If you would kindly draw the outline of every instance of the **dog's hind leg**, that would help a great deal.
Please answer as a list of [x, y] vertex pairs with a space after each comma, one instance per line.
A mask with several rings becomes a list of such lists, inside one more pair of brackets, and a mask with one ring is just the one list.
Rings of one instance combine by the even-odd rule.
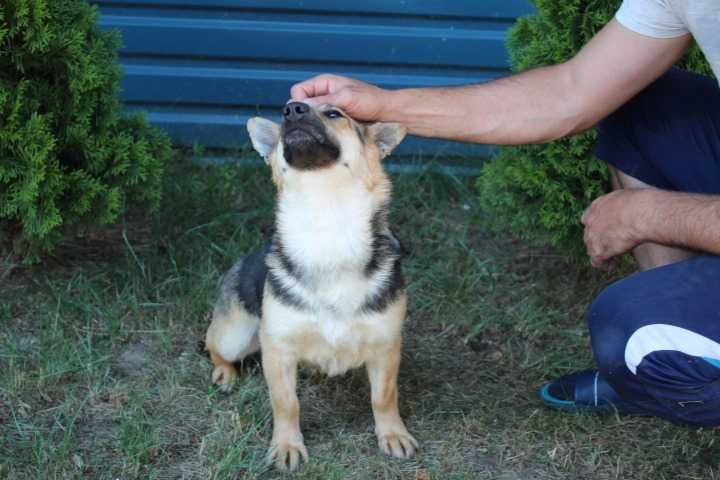
[[219, 386], [222, 391], [226, 392], [230, 390], [237, 377], [237, 371], [233, 363], [228, 362], [213, 349], [208, 347], [208, 352], [213, 363], [214, 367], [211, 376], [212, 383]]
[[206, 347], [215, 366], [212, 375], [212, 381], [226, 391], [231, 388], [237, 376], [237, 372], [233, 364], [260, 349], [258, 335], [264, 286], [267, 273], [265, 259], [270, 245], [266, 246], [242, 258], [226, 273], [222, 280], [220, 295], [213, 312], [212, 320], [206, 335]]
[[413, 455], [419, 444], [407, 430], [402, 419], [399, 414], [397, 380], [401, 354], [401, 342], [399, 337], [397, 342], [386, 351], [378, 352], [366, 363], [371, 389], [371, 399], [377, 437], [379, 446], [382, 451], [397, 458], [407, 458]]
[[217, 385], [224, 391], [228, 391], [233, 385], [237, 377], [237, 372], [233, 363], [243, 360], [247, 356], [258, 351], [260, 347], [258, 339], [258, 331], [260, 318], [247, 312], [239, 302], [233, 301], [230, 305], [222, 306], [216, 306], [211, 323], [206, 335], [206, 346], [214, 366], [211, 378], [213, 383]]

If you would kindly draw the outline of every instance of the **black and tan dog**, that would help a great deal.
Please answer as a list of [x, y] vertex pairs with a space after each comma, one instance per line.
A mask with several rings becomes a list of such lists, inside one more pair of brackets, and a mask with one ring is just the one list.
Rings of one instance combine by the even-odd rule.
[[276, 233], [265, 247], [239, 260], [225, 276], [205, 343], [215, 366], [211, 380], [227, 390], [237, 377], [232, 363], [261, 348], [262, 364], [273, 408], [274, 427], [270, 456], [279, 468], [293, 470], [308, 455], [299, 426], [299, 405], [296, 393], [296, 369], [299, 362], [307, 362], [334, 376], [365, 364], [371, 385], [371, 400], [379, 446], [385, 453], [401, 458], [412, 456], [418, 444], [409, 434], [398, 412], [397, 377], [401, 354], [401, 328], [406, 315], [407, 298], [400, 264], [402, 248], [389, 228], [387, 216], [392, 186], [380, 162], [405, 136], [404, 128], [396, 124], [361, 125], [330, 105], [314, 109], [298, 101], [285, 106], [282, 126], [261, 118], [253, 118], [247, 123], [253, 145], [270, 166], [277, 190]]

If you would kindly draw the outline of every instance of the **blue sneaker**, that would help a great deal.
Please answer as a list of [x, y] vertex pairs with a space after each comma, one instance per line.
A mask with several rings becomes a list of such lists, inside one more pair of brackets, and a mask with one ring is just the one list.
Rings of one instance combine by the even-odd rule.
[[539, 389], [539, 397], [548, 407], [573, 412], [587, 412], [606, 413], [617, 412], [623, 414], [643, 415], [648, 413], [634, 404], [624, 401], [610, 385], [607, 381], [602, 378], [597, 370], [587, 370], [566, 375], [544, 385]]

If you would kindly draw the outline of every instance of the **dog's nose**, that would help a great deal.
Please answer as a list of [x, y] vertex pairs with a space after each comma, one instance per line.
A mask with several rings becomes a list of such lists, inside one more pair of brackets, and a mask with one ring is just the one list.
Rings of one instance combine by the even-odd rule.
[[291, 102], [285, 105], [283, 112], [283, 116], [286, 121], [297, 121], [301, 120], [309, 115], [310, 108], [307, 104], [300, 102]]

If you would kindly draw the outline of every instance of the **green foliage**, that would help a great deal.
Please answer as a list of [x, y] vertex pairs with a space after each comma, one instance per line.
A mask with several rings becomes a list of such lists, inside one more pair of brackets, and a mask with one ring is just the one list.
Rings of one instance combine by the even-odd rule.
[[[580, 216], [591, 201], [608, 190], [607, 171], [605, 165], [593, 157], [592, 152], [597, 136], [593, 129], [578, 135], [541, 145], [503, 147], [493, 159], [485, 164], [478, 185], [481, 206], [489, 212], [493, 228], [508, 229], [527, 240], [558, 246], [571, 260], [585, 259]], [[519, 19], [509, 33], [508, 46], [513, 70], [517, 72], [536, 67], [561, 63], [571, 58], [612, 18], [620, 4], [621, 0], [535, 0], [536, 14]], [[709, 75], [710, 69], [701, 52], [695, 46], [682, 62], [681, 66]]]
[[96, 223], [107, 224], [117, 219], [130, 202], [139, 202], [151, 208], [157, 207], [161, 193], [161, 179], [165, 163], [171, 155], [170, 143], [164, 134], [150, 127], [141, 115], [126, 117], [120, 114], [121, 107], [117, 97], [121, 72], [117, 61], [118, 35], [99, 30], [96, 9], [83, 0], [5, 0], [0, 8], [0, 227], [5, 245], [12, 244], [27, 255], [49, 250], [69, 228]]

